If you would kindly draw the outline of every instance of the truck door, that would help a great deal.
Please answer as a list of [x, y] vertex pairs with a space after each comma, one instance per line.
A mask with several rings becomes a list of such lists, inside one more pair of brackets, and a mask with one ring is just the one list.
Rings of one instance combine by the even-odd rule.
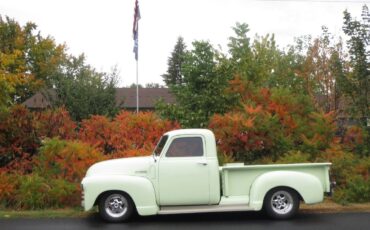
[[171, 142], [164, 155], [162, 154], [159, 163], [158, 175], [159, 181], [159, 197], [161, 206], [170, 205], [194, 205], [209, 204], [209, 179], [208, 166], [205, 151], [204, 137], [200, 136], [182, 136], [180, 137], [174, 137]]

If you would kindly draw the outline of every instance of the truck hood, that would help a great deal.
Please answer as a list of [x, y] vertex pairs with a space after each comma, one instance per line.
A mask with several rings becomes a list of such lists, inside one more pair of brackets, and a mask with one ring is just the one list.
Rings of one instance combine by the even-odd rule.
[[144, 157], [136, 157], [117, 159], [104, 161], [97, 163], [93, 165], [87, 170], [86, 177], [97, 175], [138, 175], [145, 176], [150, 166], [154, 162], [153, 157], [149, 156]]

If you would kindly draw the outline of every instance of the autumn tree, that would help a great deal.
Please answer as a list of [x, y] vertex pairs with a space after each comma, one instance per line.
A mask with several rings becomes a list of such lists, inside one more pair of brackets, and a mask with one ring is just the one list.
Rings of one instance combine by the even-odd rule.
[[56, 45], [54, 39], [50, 37], [42, 37], [40, 33], [36, 33], [36, 25], [32, 23], [28, 23], [24, 26], [19, 25], [19, 23], [8, 17], [4, 19], [0, 15], [0, 86], [4, 89], [1, 101], [20, 103], [27, 99], [43, 87], [50, 87], [53, 79], [59, 71], [60, 65], [65, 61], [65, 49], [64, 45]]
[[322, 28], [323, 32], [322, 35], [315, 39], [310, 43], [304, 60], [301, 68], [297, 71], [297, 75], [302, 78], [304, 90], [312, 99], [315, 103], [316, 107], [326, 112], [333, 111], [337, 111], [341, 94], [340, 89], [338, 86], [338, 79], [345, 73], [344, 65], [345, 63], [341, 39], [337, 43], [333, 37], [329, 32], [327, 27], [323, 26]]

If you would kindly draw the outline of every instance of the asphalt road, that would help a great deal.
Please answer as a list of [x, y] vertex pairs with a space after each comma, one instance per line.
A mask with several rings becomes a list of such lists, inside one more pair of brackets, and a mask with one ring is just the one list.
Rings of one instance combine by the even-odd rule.
[[97, 215], [93, 215], [83, 218], [63, 218], [49, 219], [45, 218], [39, 219], [0, 219], [0, 229], [3, 230], [31, 229], [40, 230], [44, 229], [57, 230], [61, 229], [65, 230], [74, 229], [84, 230], [91, 229], [111, 229], [127, 230], [125, 229], [139, 230], [143, 229], [154, 230], [158, 229], [162, 230], [171, 229], [179, 230], [184, 229], [189, 229], [194, 230], [199, 229], [226, 230], [239, 229], [256, 230], [260, 229], [289, 230], [298, 229], [303, 230], [307, 229], [312, 230], [328, 229], [338, 230], [342, 229], [363, 230], [370, 230], [370, 213], [343, 213], [331, 214], [309, 213], [301, 213], [292, 220], [282, 221], [274, 221], [269, 219], [260, 213], [250, 212], [239, 212], [235, 213], [222, 213], [202, 214], [180, 215], [151, 216], [149, 217], [137, 217], [128, 223], [111, 224], [101, 221]]

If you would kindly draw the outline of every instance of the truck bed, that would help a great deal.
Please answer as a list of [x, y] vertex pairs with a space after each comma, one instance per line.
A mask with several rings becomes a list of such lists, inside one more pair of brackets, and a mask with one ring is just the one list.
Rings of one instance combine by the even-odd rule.
[[[222, 193], [224, 199], [235, 197], [243, 197], [243, 199], [248, 199], [251, 186], [256, 179], [261, 175], [268, 172], [277, 171], [290, 171], [307, 173], [317, 177], [320, 181], [325, 192], [330, 192], [329, 169], [331, 163], [309, 163], [287, 164], [277, 164], [255, 165], [251, 165], [249, 166], [242, 163], [232, 163], [220, 167], [221, 178], [222, 182]], [[288, 180], [290, 178], [285, 178]]]

